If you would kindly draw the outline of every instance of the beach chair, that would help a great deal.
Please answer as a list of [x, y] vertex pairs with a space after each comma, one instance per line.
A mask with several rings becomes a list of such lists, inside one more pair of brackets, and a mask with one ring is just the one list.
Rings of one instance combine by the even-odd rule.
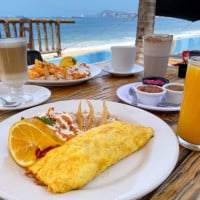
[[37, 59], [41, 61], [43, 61], [43, 59], [40, 52], [36, 50], [27, 50], [27, 64], [29, 65], [33, 65], [35, 63], [35, 59]]

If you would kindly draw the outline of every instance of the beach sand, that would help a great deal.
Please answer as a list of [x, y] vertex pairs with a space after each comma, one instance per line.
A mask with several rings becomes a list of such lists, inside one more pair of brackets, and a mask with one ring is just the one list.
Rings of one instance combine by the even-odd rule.
[[[99, 51], [110, 50], [109, 46], [108, 48], [102, 47], [91, 47], [89, 48], [80, 48], [66, 49], [62, 51], [62, 56], [60, 57], [71, 56], [80, 55], [88, 53], [98, 52]], [[47, 54], [42, 54], [42, 57], [45, 59], [56, 57], [57, 57], [57, 54], [55, 53], [51, 53]]]
[[[84, 54], [89, 53], [101, 51], [108, 50], [111, 48], [97, 47], [92, 47], [94, 48], [90, 47], [92, 48], [80, 48], [66, 49], [62, 51], [62, 57], [67, 56], [71, 56]], [[56, 57], [58, 55], [55, 53], [51, 53], [53, 54], [46, 54], [42, 55], [43, 57], [48, 58]]]
[[[62, 52], [62, 57], [66, 56], [83, 55], [81, 54], [91, 53], [95, 52], [102, 51], [110, 50], [111, 48], [111, 46], [120, 46], [118, 45], [124, 46], [122, 45], [128, 46], [135, 45], [131, 42], [123, 42], [119, 43], [114, 43], [106, 45], [93, 46], [87, 47], [71, 48], [67, 49], [63, 49]], [[56, 57], [57, 55], [56, 53], [52, 53], [50, 54], [42, 54], [42, 57], [45, 59]]]

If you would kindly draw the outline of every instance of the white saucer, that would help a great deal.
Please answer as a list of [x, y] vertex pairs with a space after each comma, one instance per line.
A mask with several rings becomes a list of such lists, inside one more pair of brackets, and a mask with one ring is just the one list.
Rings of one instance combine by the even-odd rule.
[[[133, 97], [129, 95], [129, 91], [130, 87], [135, 86], [139, 84], [141, 84], [141, 82], [137, 82], [135, 83], [127, 84], [122, 86], [117, 89], [116, 93], [119, 99], [126, 103], [131, 105], [132, 98]], [[172, 107], [174, 106], [164, 107], [152, 106], [139, 103], [138, 103], [137, 107], [149, 110], [160, 111], [179, 111], [180, 109], [180, 107]]]
[[128, 76], [136, 74], [142, 72], [144, 69], [144, 67], [140, 65], [136, 64], [134, 66], [132, 70], [133, 71], [127, 72], [122, 72], [114, 71], [113, 67], [112, 69], [112, 64], [108, 65], [102, 66], [102, 70], [110, 73], [113, 75], [118, 76]]
[[[44, 87], [32, 85], [25, 85], [24, 88], [24, 92], [28, 95], [32, 97], [32, 99], [26, 103], [20, 105], [16, 107], [3, 107], [3, 106], [0, 100], [0, 110], [18, 110], [23, 109], [37, 105], [42, 103], [49, 99], [51, 95], [51, 91], [48, 89]], [[8, 88], [5, 86], [1, 84], [0, 85], [0, 94], [2, 97], [7, 94], [8, 94]]]

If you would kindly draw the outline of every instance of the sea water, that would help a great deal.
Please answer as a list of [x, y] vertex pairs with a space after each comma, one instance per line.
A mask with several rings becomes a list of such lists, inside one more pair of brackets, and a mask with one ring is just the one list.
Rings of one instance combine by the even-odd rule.
[[[124, 18], [108, 18], [93, 17], [89, 18], [77, 19], [75, 24], [61, 24], [61, 33], [62, 49], [74, 49], [79, 48], [86, 49], [90, 47], [109, 47], [120, 43], [135, 44], [135, 41], [137, 29], [137, 18], [132, 19]], [[200, 25], [200, 21], [194, 22], [179, 19], [163, 17], [156, 17], [155, 22], [154, 32], [158, 34], [170, 34], [174, 35], [175, 45], [173, 53], [180, 53], [184, 50], [200, 50], [200, 31], [199, 29]]]
[[[137, 29], [137, 17], [133, 18], [114, 18], [92, 17], [84, 17], [86, 18], [75, 19], [76, 23], [74, 24], [60, 24], [61, 38], [61, 44], [62, 50], [66, 50], [75, 49], [79, 48], [82, 49], [101, 47], [103, 48], [122, 43], [126, 43], [135, 44], [135, 41]], [[175, 47], [173, 53], [179, 53], [185, 50], [200, 50], [200, 21], [193, 22], [185, 20], [173, 18], [161, 17], [156, 17], [155, 22], [154, 32], [161, 34], [173, 34], [176, 41]], [[37, 28], [33, 23], [34, 40], [36, 48], [38, 47]], [[0, 26], [0, 32], [2, 37], [6, 36], [1, 25]], [[48, 35], [50, 33], [49, 26], [47, 28]], [[10, 30], [14, 29], [11, 25]], [[44, 43], [44, 38], [42, 38], [42, 42]], [[41, 25], [41, 32], [43, 28]], [[43, 37], [42, 33], [40, 37]]]

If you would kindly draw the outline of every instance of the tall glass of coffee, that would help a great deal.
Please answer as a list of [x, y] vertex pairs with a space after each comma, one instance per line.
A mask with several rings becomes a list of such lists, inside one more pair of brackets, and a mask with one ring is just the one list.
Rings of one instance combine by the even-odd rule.
[[24, 85], [27, 80], [28, 75], [27, 62], [27, 43], [25, 38], [21, 37], [22, 38], [8, 38], [0, 39], [0, 72], [1, 82], [8, 87], [8, 95], [4, 96], [8, 101], [21, 101], [21, 103], [24, 103], [31, 100], [32, 99], [31, 95], [27, 94], [24, 93]]
[[162, 77], [166, 75], [166, 73], [168, 65], [168, 61], [171, 49], [172, 41], [173, 41], [173, 37], [172, 35], [162, 34], [149, 34], [144, 36], [144, 76], [160, 76]]

